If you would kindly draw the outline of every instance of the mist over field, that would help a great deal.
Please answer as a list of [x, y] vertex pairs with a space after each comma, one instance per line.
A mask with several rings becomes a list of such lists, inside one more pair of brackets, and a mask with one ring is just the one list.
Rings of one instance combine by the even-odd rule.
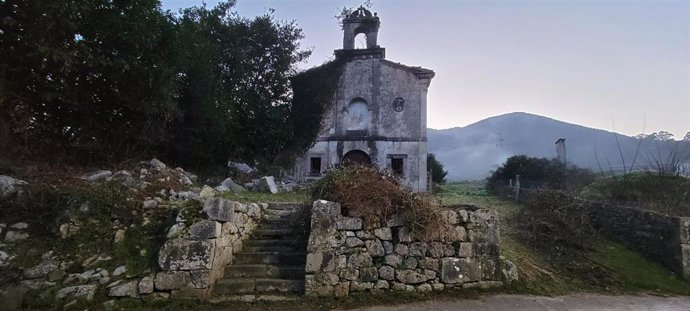
[[[528, 156], [552, 158], [556, 156], [555, 142], [560, 138], [566, 138], [566, 151], [568, 162], [600, 172], [620, 171], [625, 167], [629, 169], [633, 162], [635, 170], [656, 169], [658, 165], [674, 161], [690, 161], [690, 141], [659, 141], [650, 137], [642, 140], [604, 130], [590, 128], [560, 121], [537, 115], [520, 112], [515, 112], [485, 119], [467, 126], [440, 130], [428, 129], [429, 152], [435, 153], [440, 161], [444, 163], [449, 173], [448, 180], [468, 180], [483, 179], [510, 156], [523, 154]], [[674, 133], [682, 139], [684, 133]]]

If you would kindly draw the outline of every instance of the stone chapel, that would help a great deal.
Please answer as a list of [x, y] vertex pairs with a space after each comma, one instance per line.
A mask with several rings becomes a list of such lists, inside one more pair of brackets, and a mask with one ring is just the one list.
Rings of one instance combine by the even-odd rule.
[[[385, 49], [378, 45], [377, 40], [380, 21], [376, 13], [360, 7], [343, 20], [343, 48], [335, 51], [335, 57], [344, 63], [337, 89], [323, 120], [321, 130], [314, 144], [295, 164], [295, 177], [301, 181], [319, 178], [327, 168], [349, 163], [375, 164], [400, 176], [409, 187], [418, 192], [427, 192], [427, 166], [427, 91], [434, 74], [432, 70], [399, 64], [385, 59]], [[355, 37], [362, 33], [366, 38], [366, 48], [355, 49]]]

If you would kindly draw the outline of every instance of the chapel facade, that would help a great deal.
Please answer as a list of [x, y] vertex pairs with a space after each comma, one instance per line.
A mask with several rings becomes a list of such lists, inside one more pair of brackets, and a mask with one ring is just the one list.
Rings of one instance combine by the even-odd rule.
[[[387, 169], [399, 176], [413, 191], [424, 192], [428, 191], [427, 170], [427, 91], [434, 74], [432, 70], [399, 64], [385, 59], [385, 49], [379, 46], [377, 42], [380, 21], [377, 15], [364, 8], [360, 7], [343, 20], [343, 48], [335, 51], [336, 60], [344, 64], [335, 94], [324, 115], [321, 130], [314, 144], [295, 164], [295, 177], [302, 181], [317, 179], [329, 168], [349, 163], [374, 164]], [[366, 48], [355, 49], [355, 37], [363, 33], [366, 39]]]

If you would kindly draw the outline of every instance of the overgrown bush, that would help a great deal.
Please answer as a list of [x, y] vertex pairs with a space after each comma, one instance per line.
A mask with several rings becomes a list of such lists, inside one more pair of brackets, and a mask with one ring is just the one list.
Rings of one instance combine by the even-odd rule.
[[529, 244], [539, 247], [546, 247], [558, 252], [563, 249], [572, 249], [583, 250], [588, 248], [591, 244], [595, 235], [595, 231], [590, 222], [588, 213], [581, 203], [572, 195], [566, 192], [557, 190], [537, 190], [525, 193], [524, 198], [525, 207], [521, 209], [517, 217], [521, 237]]
[[589, 257], [598, 240], [597, 234], [591, 223], [586, 206], [574, 196], [566, 192], [558, 190], [528, 190], [524, 197], [524, 207], [517, 214], [513, 221], [517, 222], [514, 237], [528, 245], [546, 258], [557, 269], [572, 277], [574, 282], [584, 282], [584, 284], [601, 284], [605, 286], [618, 283], [616, 274], [604, 265]]
[[659, 212], [680, 216], [690, 216], [690, 179], [681, 176], [656, 174], [652, 173], [641, 172], [607, 178], [596, 181], [582, 190], [581, 195], [584, 199], [607, 203], [633, 205]]
[[590, 170], [581, 168], [574, 165], [565, 165], [554, 159], [528, 157], [524, 155], [518, 155], [507, 158], [506, 162], [493, 172], [487, 180], [487, 188], [494, 193], [498, 193], [507, 186], [509, 180], [514, 180], [516, 175], [520, 175], [521, 188], [535, 189], [540, 188], [575, 191], [594, 181], [594, 175]]
[[400, 214], [404, 217], [409, 228], [416, 237], [422, 240], [431, 240], [441, 238], [444, 232], [444, 221], [442, 217], [440, 202], [435, 202], [426, 194], [415, 193], [402, 185], [400, 180], [388, 171], [384, 171], [372, 166], [362, 166], [354, 165], [335, 169], [330, 171], [312, 187], [312, 200], [323, 199], [340, 203], [345, 214], [363, 218], [367, 227], [374, 228], [382, 226], [396, 214]]

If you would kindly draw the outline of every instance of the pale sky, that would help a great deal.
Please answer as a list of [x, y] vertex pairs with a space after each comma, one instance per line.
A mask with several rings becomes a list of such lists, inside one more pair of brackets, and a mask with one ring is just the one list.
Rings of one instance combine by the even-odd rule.
[[[420, 66], [434, 70], [436, 74], [428, 93], [428, 126], [437, 129], [464, 126], [492, 116], [518, 111], [533, 113], [572, 123], [612, 131], [628, 135], [668, 130], [679, 140], [690, 130], [690, 1], [616, 1], [514, 0], [510, 1], [410, 0], [374, 0], [372, 10], [382, 19], [377, 43], [386, 49], [386, 59], [412, 66]], [[240, 15], [250, 17], [262, 14], [272, 7], [278, 20], [295, 20], [306, 35], [301, 45], [314, 51], [304, 68], [319, 65], [332, 57], [334, 49], [342, 48], [342, 33], [334, 17], [342, 7], [358, 7], [363, 1], [341, 0], [238, 0], [236, 8]], [[162, 0], [164, 10], [200, 5], [202, 1], [176, 0]], [[219, 1], [207, 0], [210, 7]]]

